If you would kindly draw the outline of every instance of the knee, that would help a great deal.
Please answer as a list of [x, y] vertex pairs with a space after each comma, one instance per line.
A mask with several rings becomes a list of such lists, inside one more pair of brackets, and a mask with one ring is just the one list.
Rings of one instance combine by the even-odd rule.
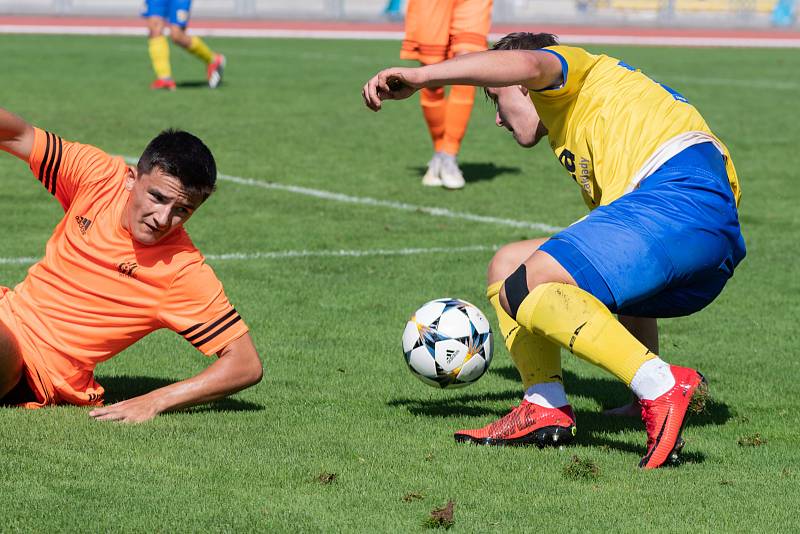
[[517, 313], [522, 302], [537, 288], [551, 283], [577, 285], [572, 277], [556, 260], [544, 253], [537, 252], [532, 255], [530, 259], [521, 264], [509, 275], [505, 279], [500, 294], [500, 304], [510, 316], [516, 319]]
[[488, 286], [507, 278], [547, 240], [543, 238], [526, 241], [513, 243], [503, 246], [497, 251], [488, 265], [487, 274], [487, 278]]
[[488, 285], [494, 284], [498, 281], [503, 280], [509, 276], [519, 264], [513, 265], [513, 259], [508, 251], [509, 245], [501, 247], [494, 255], [490, 261], [487, 271], [487, 277]]
[[164, 21], [158, 17], [150, 17], [147, 21], [147, 25], [150, 38], [158, 37], [162, 35], [164, 27]]
[[16, 343], [4, 326], [0, 323], [0, 399], [13, 389], [22, 377], [23, 369], [23, 361]]
[[184, 48], [189, 46], [188, 37], [184, 31], [180, 28], [176, 26], [170, 26], [170, 38], [174, 44], [184, 47]]

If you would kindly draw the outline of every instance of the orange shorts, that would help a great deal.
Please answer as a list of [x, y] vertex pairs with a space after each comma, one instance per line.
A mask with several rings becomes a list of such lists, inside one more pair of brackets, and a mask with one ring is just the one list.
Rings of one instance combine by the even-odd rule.
[[74, 363], [63, 357], [59, 357], [46, 352], [44, 347], [38, 347], [14, 313], [7, 295], [10, 289], [0, 286], [0, 325], [6, 334], [14, 337], [24, 363], [22, 379], [28, 384], [26, 389], [22, 383], [15, 389], [15, 393], [22, 392], [24, 397], [16, 405], [28, 408], [38, 408], [49, 405], [65, 404], [88, 405], [102, 405], [104, 389], [94, 381], [93, 374], [90, 370], [77, 368]]
[[405, 23], [405, 38], [402, 44], [400, 58], [419, 61], [424, 64], [438, 63], [459, 53], [487, 50], [487, 38], [491, 23], [492, 0], [409, 0]]

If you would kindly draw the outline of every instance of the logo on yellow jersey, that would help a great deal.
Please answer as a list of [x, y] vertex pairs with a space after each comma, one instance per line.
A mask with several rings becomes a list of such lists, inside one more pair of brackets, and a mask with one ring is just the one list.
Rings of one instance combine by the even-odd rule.
[[580, 170], [576, 164], [576, 156], [569, 150], [564, 148], [559, 156], [559, 161], [570, 174], [574, 181], [585, 191], [587, 197], [591, 202], [595, 206], [597, 202], [594, 198], [594, 194], [591, 182], [591, 161], [584, 157], [581, 157]]

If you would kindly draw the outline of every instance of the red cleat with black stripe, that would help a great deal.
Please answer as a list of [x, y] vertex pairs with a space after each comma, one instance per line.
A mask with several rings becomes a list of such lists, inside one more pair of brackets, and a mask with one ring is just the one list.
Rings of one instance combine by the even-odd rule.
[[654, 400], [640, 400], [642, 417], [645, 424], [648, 437], [647, 444], [647, 453], [641, 460], [639, 467], [649, 469], [660, 467], [668, 463], [677, 463], [679, 454], [684, 444], [681, 434], [689, 414], [703, 411], [708, 395], [707, 383], [703, 375], [694, 369], [676, 366], [669, 366], [676, 383], [671, 390]]
[[576, 432], [574, 412], [569, 405], [557, 408], [546, 408], [524, 400], [504, 417], [480, 429], [457, 431], [454, 435], [456, 442], [469, 442], [481, 445], [535, 445], [541, 448], [547, 446], [555, 446], [571, 442]]
[[221, 84], [224, 70], [226, 65], [226, 59], [224, 55], [220, 54], [215, 54], [212, 61], [207, 68], [207, 74], [208, 84], [210, 88], [215, 89]]

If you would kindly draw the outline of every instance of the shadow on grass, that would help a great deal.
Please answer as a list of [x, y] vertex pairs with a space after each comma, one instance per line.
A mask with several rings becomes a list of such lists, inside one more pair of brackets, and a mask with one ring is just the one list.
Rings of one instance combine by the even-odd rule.
[[[510, 407], [518, 402], [521, 396], [520, 390], [512, 389], [507, 391], [478, 394], [455, 393], [445, 398], [428, 400], [415, 398], [408, 398], [394, 399], [387, 401], [387, 405], [394, 407], [403, 407], [416, 416], [439, 417], [444, 418], [470, 416], [474, 417], [483, 416], [502, 416], [509, 412]], [[508, 408], [493, 408], [475, 405], [475, 403], [490, 403], [497, 401], [508, 401]]]
[[[159, 378], [140, 376], [98, 376], [97, 381], [105, 387], [105, 404], [111, 404], [147, 393], [153, 390], [173, 383], [176, 381]], [[228, 397], [213, 402], [180, 410], [173, 413], [187, 413], [233, 411], [260, 411], [265, 408], [259, 404]]]
[[[459, 163], [462, 172], [467, 183], [473, 183], [488, 180], [493, 180], [498, 176], [504, 174], [520, 174], [522, 170], [518, 167], [498, 166], [491, 162], [485, 163]], [[427, 167], [422, 167], [416, 166], [410, 168], [421, 177], [425, 174]]]
[[[414, 415], [441, 418], [484, 417], [489, 420], [476, 422], [475, 427], [481, 426], [507, 414], [511, 406], [518, 404], [522, 396], [522, 387], [480, 394], [456, 392], [447, 397], [435, 399], [403, 398], [388, 400], [388, 406], [404, 408]], [[579, 410], [575, 412], [578, 431], [576, 444], [616, 450], [639, 455], [645, 454], [644, 443], [629, 443], [629, 437], [614, 437], [622, 433], [632, 431], [643, 431], [644, 427], [639, 417], [616, 417], [604, 416], [596, 410]], [[631, 400], [630, 392], [622, 383], [611, 378], [584, 378], [566, 370], [564, 379], [569, 395], [591, 398], [606, 408], [625, 404]], [[710, 399], [703, 413], [691, 416], [687, 422], [687, 426], [723, 425], [733, 417], [729, 405]], [[519, 376], [515, 368], [507, 366], [492, 369], [493, 373], [519, 383]], [[682, 463], [701, 463], [706, 459], [703, 454], [695, 452], [681, 453]], [[496, 407], [497, 402], [508, 402], [508, 407]]]
[[[565, 370], [563, 379], [568, 396], [579, 396], [593, 399], [605, 409], [616, 407], [630, 402], [633, 398], [629, 389], [620, 382], [612, 378], [592, 378], [582, 377]], [[711, 397], [707, 402], [704, 412], [690, 417], [687, 423], [688, 426], [722, 425], [729, 421], [734, 415], [727, 404], [714, 400], [712, 391]], [[519, 374], [516, 369], [510, 365], [505, 367], [493, 368], [491, 372], [520, 384]], [[616, 430], [638, 427], [639, 417], [603, 417], [604, 420], [625, 422], [629, 423]], [[597, 412], [585, 412], [589, 418]], [[521, 397], [521, 387], [517, 397]]]
[[189, 81], [176, 82], [176, 87], [182, 89], [195, 89], [204, 88], [209, 89], [208, 81], [204, 80], [193, 80]]

